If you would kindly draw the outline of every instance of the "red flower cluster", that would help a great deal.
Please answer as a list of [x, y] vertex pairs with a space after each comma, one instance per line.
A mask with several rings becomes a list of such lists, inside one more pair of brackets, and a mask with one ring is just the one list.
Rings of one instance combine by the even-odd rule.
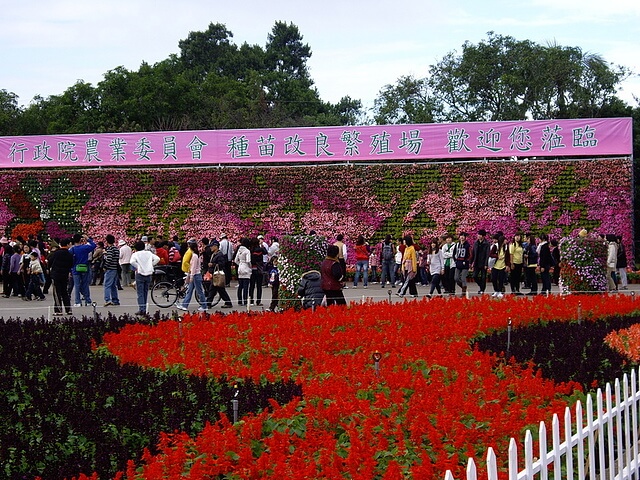
[[[261, 380], [293, 379], [301, 384], [305, 397], [243, 419], [234, 425], [224, 416], [194, 438], [178, 433], [162, 437], [159, 456], [145, 455], [141, 465], [130, 464], [126, 478], [208, 478], [228, 474], [248, 478], [442, 478], [448, 469], [461, 479], [468, 456], [482, 459], [491, 445], [505, 461], [510, 438], [564, 410], [566, 396], [579, 387], [575, 384], [557, 385], [535, 373], [534, 366], [522, 367], [470, 348], [470, 340], [479, 333], [505, 328], [511, 318], [515, 327], [547, 320], [573, 321], [580, 309], [583, 320], [628, 314], [638, 309], [629, 296], [555, 296], [495, 301], [489, 298], [427, 300], [397, 304], [380, 303], [276, 314], [184, 315], [182, 322], [166, 321], [156, 326], [130, 325], [117, 334], [105, 335], [105, 346], [123, 361], [156, 368], [181, 366], [197, 374]], [[372, 356], [378, 350], [382, 355], [377, 374]]]

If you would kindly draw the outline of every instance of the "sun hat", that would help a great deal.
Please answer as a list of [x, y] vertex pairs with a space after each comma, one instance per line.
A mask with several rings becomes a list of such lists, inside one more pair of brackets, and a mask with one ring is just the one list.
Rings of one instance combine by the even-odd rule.
[[118, 245], [121, 246], [122, 246], [126, 244], [125, 240], [121, 240], [123, 239], [119, 240]]

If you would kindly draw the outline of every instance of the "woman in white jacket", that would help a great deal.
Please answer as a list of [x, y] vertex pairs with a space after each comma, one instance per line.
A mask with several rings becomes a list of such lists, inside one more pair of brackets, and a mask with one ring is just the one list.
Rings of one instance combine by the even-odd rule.
[[618, 247], [615, 235], [611, 234], [607, 234], [606, 237], [608, 244], [607, 268], [608, 286], [609, 291], [613, 291], [618, 290], [616, 269], [617, 259], [617, 253]]
[[239, 283], [237, 297], [239, 306], [246, 306], [248, 301], [248, 295], [249, 291], [250, 279], [252, 272], [251, 262], [250, 241], [248, 238], [242, 238], [235, 257], [234, 261], [237, 267], [237, 275]]

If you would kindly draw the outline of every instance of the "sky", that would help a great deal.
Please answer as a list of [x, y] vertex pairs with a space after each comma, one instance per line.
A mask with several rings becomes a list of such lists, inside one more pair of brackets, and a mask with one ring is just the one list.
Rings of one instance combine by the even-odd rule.
[[143, 62], [153, 64], [179, 52], [178, 41], [187, 38], [189, 32], [206, 30], [210, 23], [223, 23], [233, 34], [233, 42], [239, 46], [244, 42], [264, 46], [276, 20], [294, 23], [313, 52], [308, 64], [311, 77], [323, 100], [335, 103], [345, 96], [361, 100], [369, 110], [384, 85], [394, 84], [402, 76], [426, 77], [430, 67], [451, 52], [460, 52], [465, 41], [475, 44], [487, 39], [488, 31], [544, 45], [555, 44], [580, 48], [586, 52], [600, 55], [608, 62], [630, 68], [635, 74], [624, 82], [620, 97], [635, 107], [634, 95], [640, 98], [640, 2], [636, 0], [510, 0], [393, 0], [325, 0], [318, 2], [282, 0], [243, 0], [239, 2], [212, 0], [172, 0], [0, 0], [0, 89], [16, 94], [20, 105], [28, 105], [34, 96], [59, 95], [80, 80], [96, 86], [108, 71], [120, 66], [136, 71]]

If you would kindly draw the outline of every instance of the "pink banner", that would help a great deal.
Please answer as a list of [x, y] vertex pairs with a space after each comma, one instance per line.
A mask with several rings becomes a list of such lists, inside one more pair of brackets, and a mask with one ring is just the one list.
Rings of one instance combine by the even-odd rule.
[[427, 124], [239, 130], [213, 130], [104, 134], [94, 134], [0, 137], [0, 168], [28, 167], [167, 166], [183, 166], [229, 164], [254, 164], [284, 162], [410, 161], [527, 157], [568, 157], [632, 155], [632, 118], [603, 118], [596, 119], [457, 123], [453, 124]]

